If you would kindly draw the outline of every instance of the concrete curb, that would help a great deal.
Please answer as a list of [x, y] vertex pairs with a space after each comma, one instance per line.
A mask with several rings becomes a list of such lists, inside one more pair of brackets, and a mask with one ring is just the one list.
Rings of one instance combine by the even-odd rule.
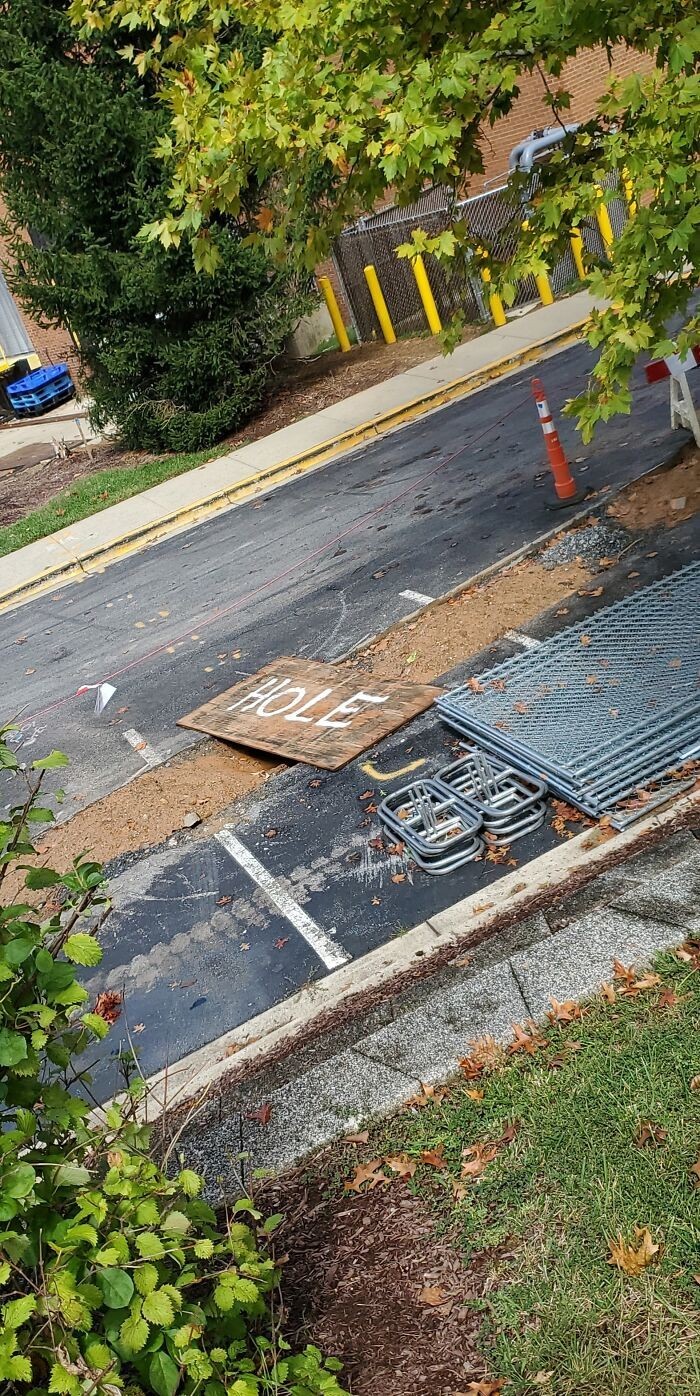
[[[45, 569], [27, 580], [0, 592], [0, 611], [30, 599], [57, 585], [83, 578], [92, 564], [103, 568], [131, 553], [239, 503], [262, 488], [282, 484], [292, 477], [318, 467], [335, 457], [389, 430], [407, 424], [427, 412], [441, 408], [542, 357], [545, 352], [562, 350], [576, 342], [588, 321], [587, 317], [550, 336], [437, 388], [428, 391], [402, 405], [327, 439], [311, 449], [286, 459], [187, 505], [162, 518], [132, 529], [108, 543], [94, 548], [73, 559]], [[48, 535], [42, 542], [50, 544], [57, 535]], [[217, 457], [219, 465], [226, 457]]]
[[148, 1115], [151, 1122], [162, 1114], [195, 1108], [198, 1102], [217, 1097], [275, 1065], [320, 1036], [430, 976], [466, 950], [478, 946], [513, 923], [533, 916], [543, 904], [578, 889], [636, 852], [659, 842], [677, 829], [685, 827], [700, 810], [700, 791], [693, 791], [671, 805], [653, 813], [610, 840], [597, 825], [498, 881], [485, 892], [471, 895], [392, 942], [369, 953], [154, 1075], [148, 1082]]

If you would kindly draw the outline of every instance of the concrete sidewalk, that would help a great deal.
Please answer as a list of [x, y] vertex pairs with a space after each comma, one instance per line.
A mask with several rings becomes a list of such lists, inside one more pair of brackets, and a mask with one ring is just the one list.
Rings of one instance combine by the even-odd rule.
[[249, 445], [219, 457], [0, 559], [0, 604], [9, 605], [49, 586], [90, 570], [100, 569], [116, 557], [237, 503], [245, 497], [316, 466], [378, 434], [474, 390], [499, 377], [571, 344], [578, 337], [595, 302], [584, 291], [549, 306], [538, 308], [457, 348], [448, 358], [441, 355], [333, 405]]

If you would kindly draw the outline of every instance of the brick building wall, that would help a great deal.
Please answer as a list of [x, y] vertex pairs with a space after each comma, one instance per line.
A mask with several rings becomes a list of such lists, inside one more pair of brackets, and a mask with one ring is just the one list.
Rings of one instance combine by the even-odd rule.
[[[39, 357], [43, 366], [66, 361], [74, 368], [77, 363], [77, 356], [74, 342], [69, 332], [61, 326], [53, 326], [40, 322], [26, 313], [16, 295], [13, 298], [18, 309], [33, 350]], [[10, 251], [0, 232], [0, 273], [6, 272], [13, 264]], [[6, 216], [6, 211], [0, 196], [0, 220]]]
[[[485, 169], [483, 175], [473, 177], [468, 193], [478, 194], [484, 187], [496, 185], [506, 178], [510, 150], [533, 130], [554, 123], [551, 111], [544, 103], [545, 91], [539, 75], [524, 75], [521, 85], [521, 93], [509, 115], [484, 131], [483, 152]], [[649, 72], [654, 65], [651, 58], [619, 45], [613, 50], [612, 63], [608, 62], [607, 52], [601, 48], [584, 51], [567, 63], [557, 84], [571, 93], [571, 107], [564, 115], [567, 122], [583, 121], [591, 117], [612, 75], [625, 76], [635, 72]], [[317, 270], [328, 276], [334, 288], [344, 318], [350, 323], [353, 318], [334, 263], [330, 259]], [[383, 202], [389, 204], [394, 202], [393, 196]]]

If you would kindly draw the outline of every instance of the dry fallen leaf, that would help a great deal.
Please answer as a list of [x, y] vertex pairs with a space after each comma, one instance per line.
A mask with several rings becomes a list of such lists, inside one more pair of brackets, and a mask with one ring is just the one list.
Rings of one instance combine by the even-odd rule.
[[513, 1024], [513, 1041], [508, 1047], [508, 1052], [512, 1054], [523, 1052], [529, 1055], [534, 1055], [538, 1050], [546, 1045], [546, 1040], [538, 1031], [535, 1023], [525, 1025]]
[[465, 1392], [455, 1392], [455, 1396], [499, 1396], [502, 1391], [505, 1384], [504, 1380], [500, 1379], [495, 1381], [489, 1380], [484, 1380], [469, 1383]]
[[522, 701], [518, 701], [513, 705], [514, 711], [520, 714], [525, 714], [529, 712], [528, 704]]
[[391, 875], [391, 882], [395, 884], [403, 883], [406, 879], [406, 874], [404, 873], [398, 872]]
[[480, 1102], [484, 1100], [485, 1093], [483, 1089], [473, 1088], [465, 1088], [465, 1093], [467, 1097], [476, 1102]]
[[567, 1024], [582, 1018], [582, 1011], [580, 1006], [575, 1000], [568, 1000], [560, 1003], [556, 998], [550, 995], [550, 1001], [552, 1008], [546, 1015], [550, 1022]]
[[591, 636], [585, 634], [580, 637], [580, 644], [585, 647], [590, 646], [591, 642]]
[[500, 1143], [489, 1143], [479, 1142], [474, 1145], [466, 1147], [462, 1152], [461, 1177], [474, 1179], [482, 1175], [488, 1163], [496, 1157], [499, 1151]]
[[694, 1182], [696, 1187], [700, 1186], [700, 1156], [695, 1164], [691, 1167], [689, 1171], [691, 1175], [694, 1175]]
[[369, 1140], [369, 1135], [368, 1130], [356, 1133], [350, 1134], [341, 1139], [343, 1143], [349, 1143], [366, 1144]]
[[405, 1154], [384, 1158], [384, 1163], [392, 1172], [396, 1173], [402, 1182], [410, 1178], [415, 1174], [417, 1167], [417, 1160], [411, 1158]]
[[368, 789], [361, 793], [358, 797], [359, 800], [364, 800], [372, 798], [374, 794], [374, 790]]
[[273, 943], [275, 949], [280, 950], [288, 943], [289, 937], [283, 937], [276, 939]]
[[344, 1185], [345, 1190], [358, 1193], [371, 1190], [382, 1184], [387, 1184], [390, 1180], [382, 1170], [382, 1159], [376, 1159], [371, 1161], [357, 1165], [352, 1179], [346, 1181]]
[[272, 1113], [272, 1106], [269, 1102], [265, 1102], [255, 1110], [246, 1113], [246, 1118], [250, 1120], [258, 1123], [263, 1126], [268, 1126]]
[[674, 1008], [690, 996], [688, 995], [679, 995], [672, 989], [668, 987], [664, 987], [661, 992], [657, 1001], [657, 1007], [662, 1008]]
[[441, 1170], [447, 1168], [447, 1161], [444, 1157], [444, 1144], [440, 1143], [435, 1149], [426, 1149], [421, 1152], [420, 1158], [422, 1162], [428, 1166]]
[[113, 1025], [118, 1019], [121, 1013], [123, 998], [122, 992], [106, 990], [100, 993], [97, 997], [92, 1011], [97, 1015], [103, 1018], [108, 1024]]
[[480, 683], [478, 679], [474, 677], [470, 677], [466, 682], [466, 686], [473, 692], [478, 693], [483, 693], [484, 691], [483, 685]]
[[601, 994], [608, 1003], [615, 1003], [617, 998], [616, 990], [611, 983], [603, 983], [601, 990]]
[[665, 1142], [668, 1136], [668, 1131], [659, 1125], [651, 1121], [641, 1121], [634, 1138], [634, 1142], [638, 1147], [657, 1146]]
[[437, 1286], [430, 1286], [421, 1290], [419, 1296], [420, 1302], [431, 1307], [437, 1307], [449, 1302], [449, 1297], [442, 1289]]
[[610, 1255], [608, 1259], [608, 1263], [615, 1266], [630, 1277], [638, 1277], [660, 1252], [660, 1245], [654, 1242], [648, 1228], [635, 1227], [635, 1236], [638, 1243], [636, 1247], [632, 1244], [627, 1242], [619, 1235], [609, 1242]]
[[373, 896], [371, 899], [371, 905], [377, 906], [381, 904], [381, 898], [377, 896]]
[[530, 1379], [533, 1384], [538, 1385], [545, 1385], [550, 1382], [554, 1374], [553, 1370], [546, 1371], [540, 1370]]
[[696, 1090], [700, 1090], [700, 1073], [692, 1077], [690, 1081], [690, 1089], [694, 1091]]
[[421, 1083], [421, 1093], [410, 1097], [405, 1103], [405, 1108], [413, 1107], [422, 1108], [432, 1103], [438, 1103], [445, 1099], [449, 1093], [449, 1088], [446, 1086], [437, 1086]]

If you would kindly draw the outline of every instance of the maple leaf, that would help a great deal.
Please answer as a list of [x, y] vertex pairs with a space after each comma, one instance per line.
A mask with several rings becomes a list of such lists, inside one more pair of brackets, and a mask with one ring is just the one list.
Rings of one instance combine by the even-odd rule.
[[416, 1160], [411, 1158], [405, 1154], [385, 1158], [384, 1163], [392, 1172], [396, 1173], [402, 1182], [412, 1177], [415, 1173], [418, 1165]]
[[289, 937], [285, 937], [276, 939], [273, 943], [275, 949], [280, 950], [288, 943]]
[[272, 1115], [272, 1106], [269, 1102], [265, 1102], [261, 1106], [254, 1110], [246, 1113], [246, 1118], [256, 1122], [263, 1126], [268, 1125]]
[[608, 1243], [610, 1252], [608, 1263], [621, 1270], [630, 1277], [638, 1277], [660, 1252], [660, 1244], [654, 1243], [649, 1228], [634, 1227], [637, 1247], [632, 1243], [626, 1242], [620, 1234]]
[[388, 1184], [390, 1180], [382, 1170], [382, 1159], [377, 1159], [357, 1165], [353, 1177], [344, 1183], [345, 1191], [360, 1193], [364, 1190], [369, 1191], [382, 1184]]
[[509, 1045], [508, 1051], [511, 1055], [522, 1051], [528, 1055], [534, 1055], [538, 1050], [546, 1045], [546, 1041], [538, 1031], [534, 1022], [524, 1026], [519, 1024], [513, 1024], [513, 1042]]
[[435, 1149], [426, 1149], [421, 1151], [420, 1159], [425, 1165], [441, 1170], [448, 1167], [447, 1161], [444, 1157], [444, 1143], [440, 1143]]
[[489, 1143], [479, 1142], [462, 1150], [461, 1176], [474, 1179], [482, 1175], [488, 1163], [495, 1159], [499, 1151], [500, 1143]]
[[641, 1121], [634, 1138], [635, 1144], [639, 1147], [656, 1146], [665, 1142], [668, 1136], [668, 1131], [659, 1125], [651, 1121]]
[[441, 1306], [450, 1300], [449, 1298], [441, 1288], [437, 1286], [429, 1286], [421, 1290], [419, 1296], [419, 1300], [424, 1304], [431, 1307], [436, 1307]]
[[568, 1000], [560, 1003], [555, 997], [550, 996], [551, 1010], [547, 1012], [547, 1017], [552, 1024], [558, 1023], [567, 1024], [581, 1019], [582, 1015], [582, 1010], [579, 1004], [573, 1000]]
[[94, 1005], [93, 1012], [112, 1026], [120, 1017], [123, 1000], [122, 992], [106, 990], [98, 995]]
[[398, 872], [391, 875], [391, 882], [395, 884], [403, 883], [406, 879], [406, 873]]
[[264, 233], [270, 232], [274, 224], [274, 215], [272, 210], [267, 207], [263, 207], [255, 216], [255, 221], [260, 231]]
[[503, 1389], [505, 1382], [502, 1378], [497, 1380], [484, 1380], [469, 1383], [466, 1392], [455, 1392], [454, 1396], [499, 1396]]
[[484, 693], [484, 688], [477, 678], [471, 676], [466, 682], [466, 686], [473, 692], [478, 693]]

